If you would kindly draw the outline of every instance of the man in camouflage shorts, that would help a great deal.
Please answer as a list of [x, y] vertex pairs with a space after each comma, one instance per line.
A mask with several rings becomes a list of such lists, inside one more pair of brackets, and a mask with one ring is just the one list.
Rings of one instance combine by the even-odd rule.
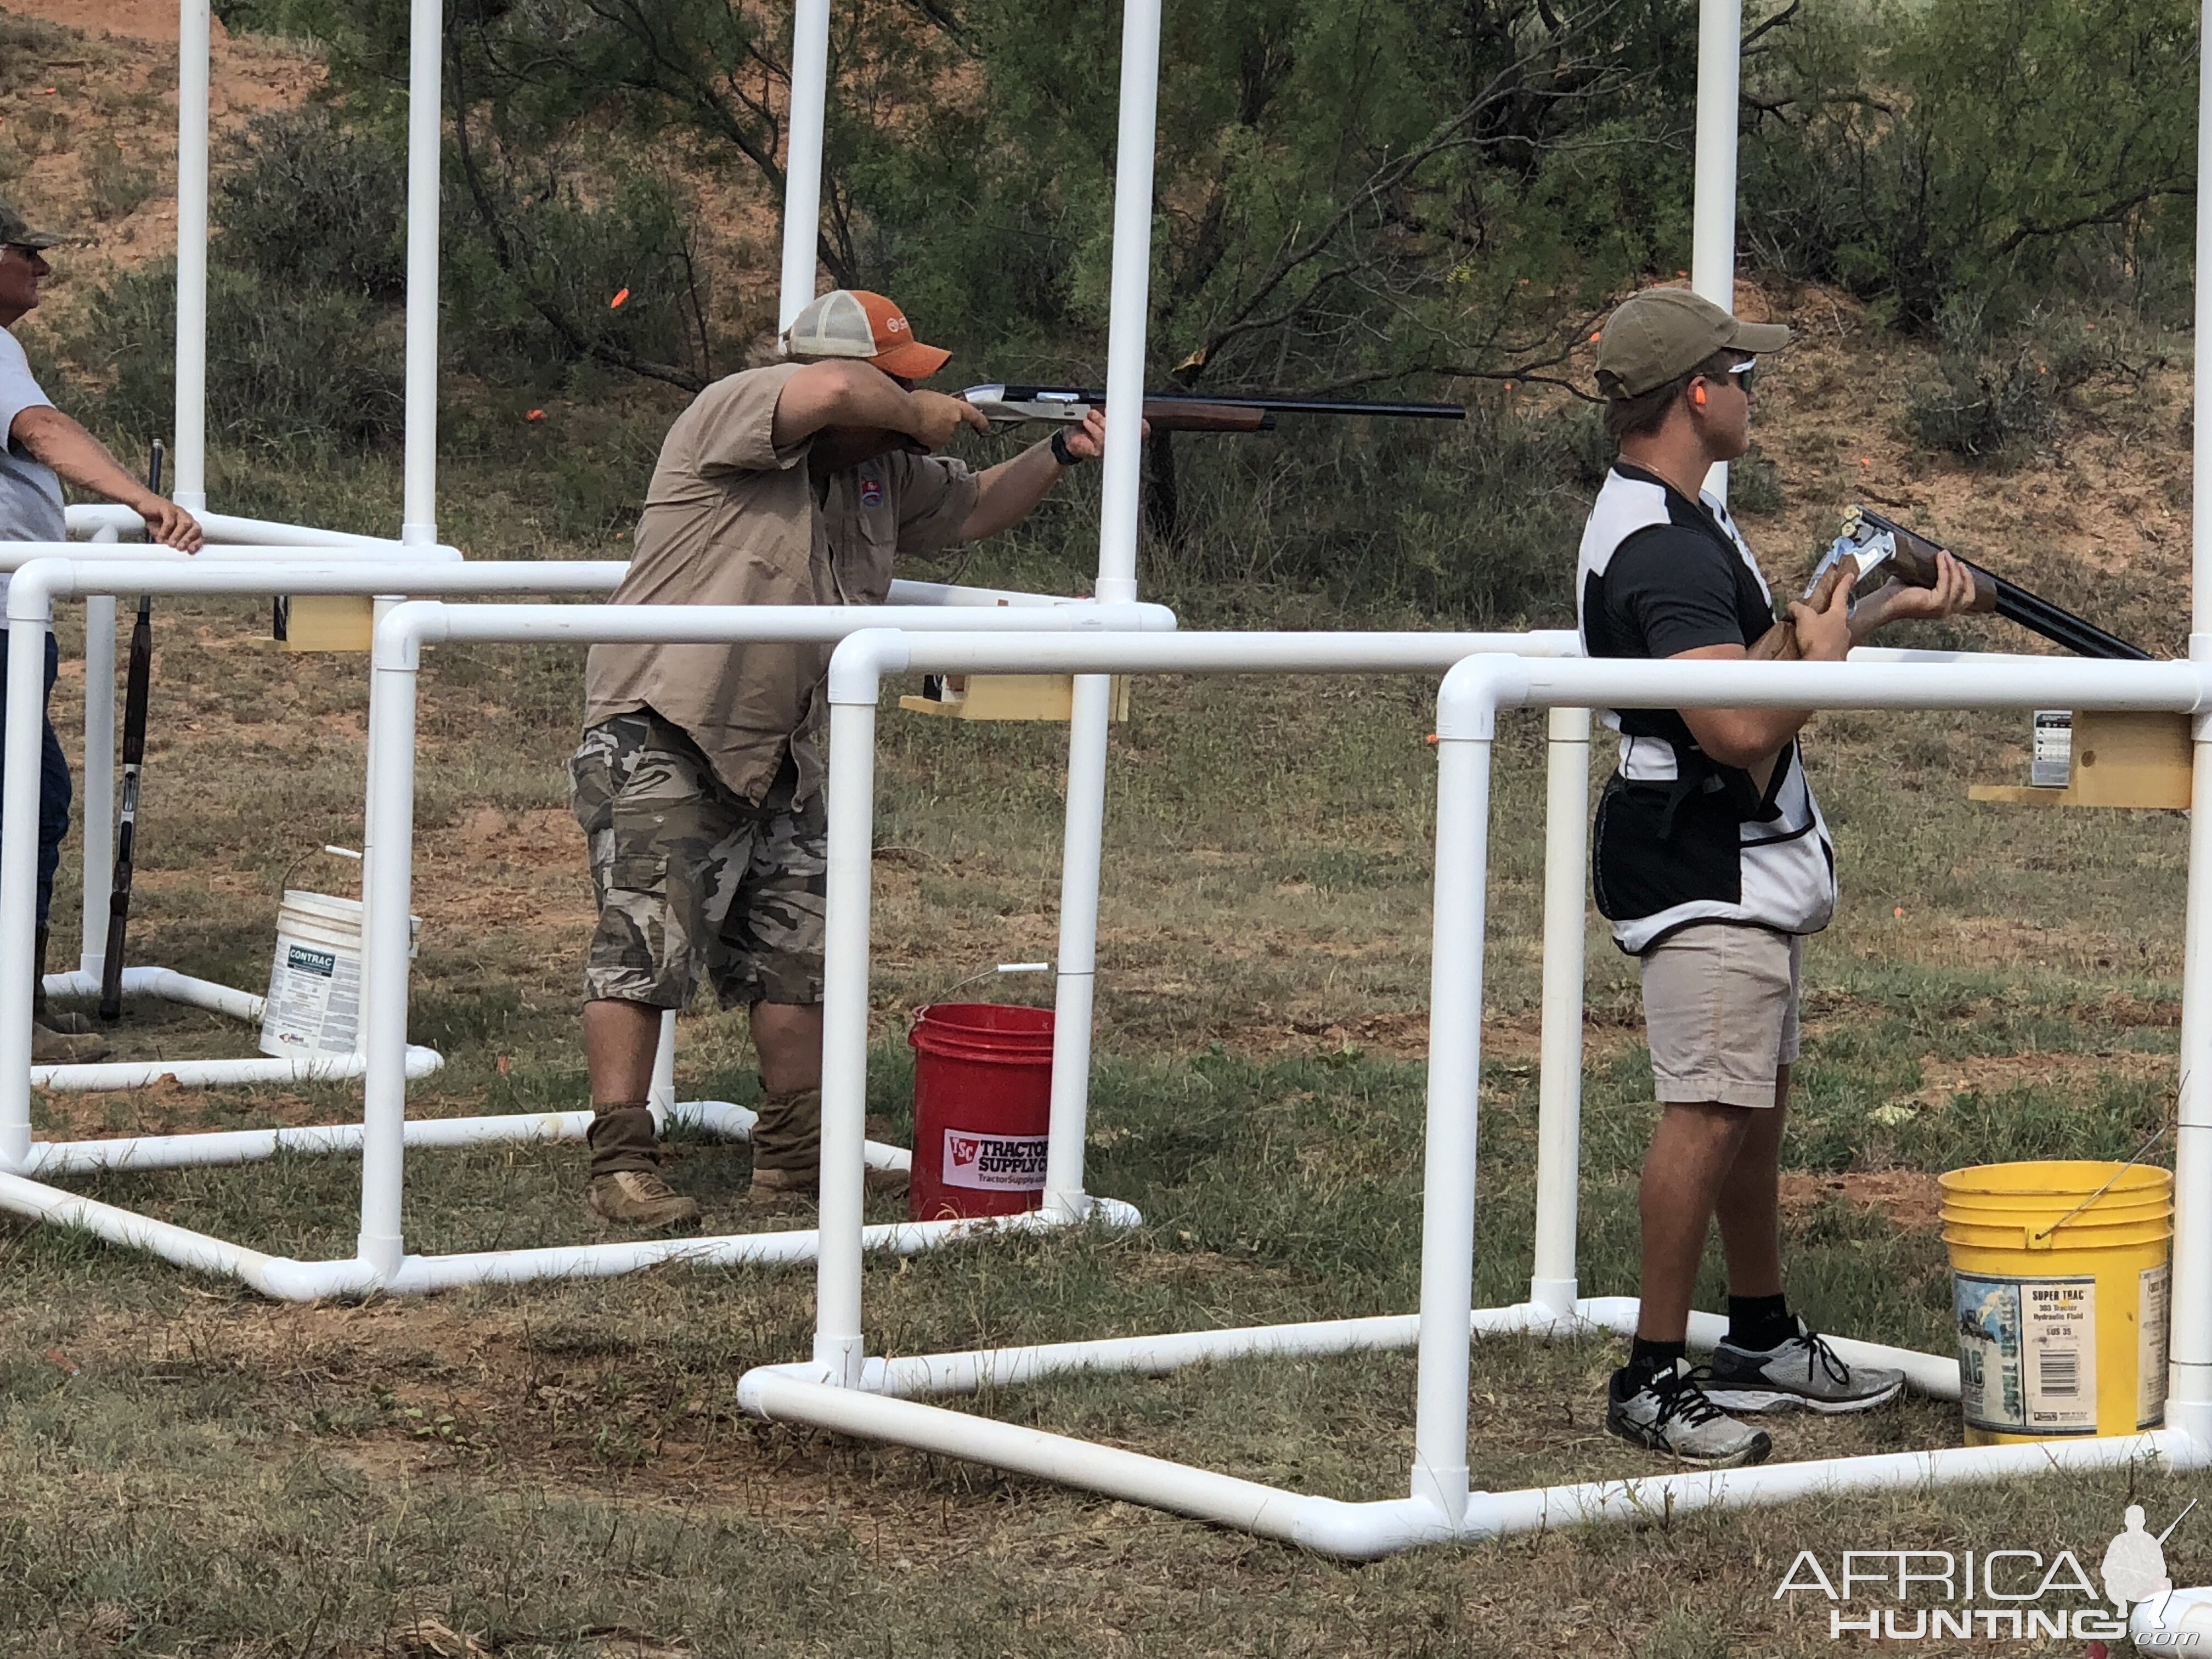
[[[599, 918], [586, 958], [584, 1028], [592, 1080], [590, 1206], [608, 1220], [658, 1228], [696, 1219], [699, 1206], [662, 1179], [649, 1091], [662, 1011], [689, 1006], [702, 965], [724, 1008], [746, 1005], [764, 1093], [755, 1128], [751, 1206], [781, 1210], [805, 1200], [818, 1185], [826, 817], [823, 796], [826, 645], [618, 645], [594, 647], [587, 667], [584, 739], [570, 763], [574, 809], [586, 835]], [[1028, 516], [1066, 469], [1101, 453], [1103, 413], [979, 474], [939, 453], [962, 426], [988, 429], [981, 414], [958, 399], [911, 387], [942, 368], [950, 354], [918, 343], [897, 307], [877, 295], [837, 290], [803, 311], [783, 336], [784, 362], [730, 376], [705, 389], [672, 428], [659, 455], [617, 604], [813, 605], [884, 603], [895, 556], [926, 555], [1002, 531]]]

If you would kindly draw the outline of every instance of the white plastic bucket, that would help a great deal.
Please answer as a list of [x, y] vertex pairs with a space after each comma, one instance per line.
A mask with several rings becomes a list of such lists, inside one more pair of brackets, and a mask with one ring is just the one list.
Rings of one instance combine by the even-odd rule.
[[[276, 945], [258, 1045], [263, 1054], [281, 1057], [351, 1054], [356, 1048], [360, 1029], [362, 977], [362, 905], [358, 900], [287, 889], [280, 904]], [[413, 956], [420, 928], [420, 917], [410, 916], [410, 956]]]

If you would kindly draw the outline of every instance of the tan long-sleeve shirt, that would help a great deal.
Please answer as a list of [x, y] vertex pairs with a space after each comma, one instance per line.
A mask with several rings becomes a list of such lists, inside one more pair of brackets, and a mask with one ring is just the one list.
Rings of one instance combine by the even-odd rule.
[[[706, 388], [669, 430], [652, 478], [629, 569], [612, 597], [613, 603], [711, 605], [878, 605], [887, 599], [895, 555], [927, 556], [952, 545], [977, 499], [977, 479], [961, 461], [898, 451], [820, 478], [807, 464], [812, 441], [778, 450], [771, 434], [775, 405], [784, 386], [803, 365], [786, 362], [730, 376]], [[823, 681], [832, 646], [601, 644], [591, 649], [586, 674], [586, 726], [648, 708], [691, 736], [724, 783], [745, 800], [760, 799], [789, 753], [797, 763], [800, 800], [818, 790], [823, 777]]]

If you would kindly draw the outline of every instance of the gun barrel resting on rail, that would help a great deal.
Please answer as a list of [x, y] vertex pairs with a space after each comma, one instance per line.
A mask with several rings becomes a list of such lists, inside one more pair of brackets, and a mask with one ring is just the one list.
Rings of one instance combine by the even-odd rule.
[[[1143, 416], [1155, 431], [1255, 432], [1273, 429], [1279, 415], [1444, 420], [1463, 420], [1467, 411], [1462, 404], [1377, 403], [1287, 398], [1206, 397], [1184, 394], [1146, 394]], [[1033, 422], [1080, 423], [1091, 409], [1104, 405], [1105, 393], [1090, 389], [995, 384], [969, 387], [958, 395], [999, 426]]]

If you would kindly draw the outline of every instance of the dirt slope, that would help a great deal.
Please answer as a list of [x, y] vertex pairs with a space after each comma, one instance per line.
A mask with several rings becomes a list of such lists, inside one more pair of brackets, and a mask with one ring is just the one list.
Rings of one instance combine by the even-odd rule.
[[[82, 240], [59, 261], [44, 322], [50, 325], [112, 269], [165, 256], [175, 248], [178, 8], [164, 0], [11, 0], [0, 12], [0, 187], [33, 222]], [[217, 137], [258, 112], [302, 101], [323, 82], [320, 63], [297, 44], [258, 37], [233, 38], [218, 21], [211, 28], [210, 121]]]

